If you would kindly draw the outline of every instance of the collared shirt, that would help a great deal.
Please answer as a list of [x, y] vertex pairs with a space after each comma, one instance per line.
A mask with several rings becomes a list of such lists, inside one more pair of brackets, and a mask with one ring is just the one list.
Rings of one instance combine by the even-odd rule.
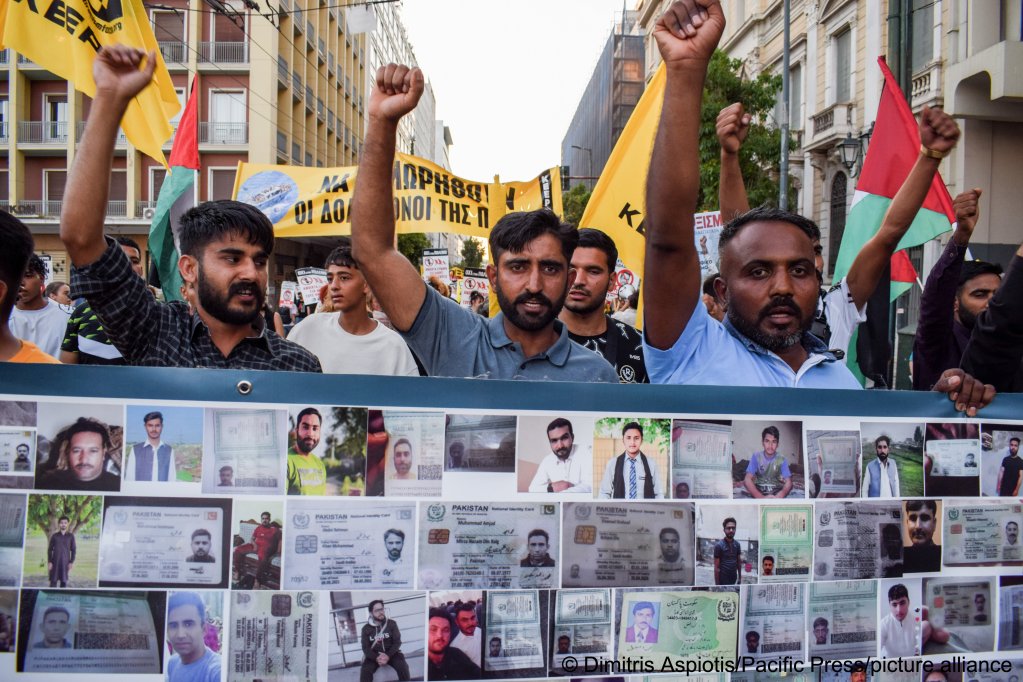
[[[614, 479], [617, 461], [620, 456], [624, 458], [622, 475], [625, 483], [625, 499], [629, 499], [630, 466], [635, 466], [637, 483], [636, 499], [644, 499], [644, 494], [646, 479], [645, 469], [639, 454], [631, 461], [626, 453], [622, 453], [618, 456], [612, 457], [608, 462], [600, 485], [598, 499], [613, 499], [614, 493]], [[664, 486], [658, 471], [657, 463], [654, 457], [647, 455], [646, 457], [653, 480], [654, 499], [664, 499]]]
[[879, 629], [881, 656], [888, 658], [899, 658], [912, 656], [920, 654], [918, 615], [914, 611], [908, 612], [902, 622], [889, 613], [881, 620]]
[[561, 492], [568, 493], [592, 493], [592, 471], [590, 458], [578, 454], [578, 446], [573, 445], [571, 453], [565, 460], [561, 460], [557, 455], [551, 452], [542, 460], [533, 479], [528, 488], [528, 492], [541, 493], [548, 492], [548, 486], [554, 482], [565, 481], [571, 483], [573, 487]]
[[567, 329], [560, 321], [554, 320], [554, 330], [559, 335], [557, 341], [547, 350], [529, 358], [525, 357], [519, 344], [509, 338], [504, 327], [504, 315], [500, 313], [488, 320], [465, 309], [427, 286], [427, 295], [412, 327], [401, 335], [422, 362], [430, 376], [461, 377], [514, 380], [601, 382], [618, 383], [618, 377], [613, 367], [598, 355], [583, 348], [569, 339]]
[[848, 368], [833, 355], [819, 339], [808, 333], [804, 334], [802, 343], [809, 355], [797, 372], [776, 354], [755, 343], [738, 332], [727, 319], [722, 324], [710, 317], [704, 305], [698, 304], [679, 338], [671, 348], [664, 350], [651, 347], [644, 336], [644, 356], [651, 383], [844, 389], [858, 389], [862, 388]]
[[[890, 457], [883, 465], [878, 459], [879, 477], [879, 491], [878, 498], [895, 498], [900, 497], [900, 484], [897, 467]], [[862, 497], [870, 497], [869, 492], [872, 481], [870, 464], [865, 469], [864, 478], [861, 487]]]
[[258, 335], [244, 339], [235, 346], [226, 358], [216, 346], [208, 329], [197, 314], [190, 313], [185, 302], [158, 303], [142, 279], [132, 270], [130, 262], [117, 243], [109, 238], [107, 248], [97, 261], [85, 267], [72, 269], [72, 288], [76, 295], [84, 296], [99, 317], [108, 336], [130, 365], [149, 366], [199, 367], [321, 372], [320, 363], [309, 351], [278, 336], [264, 326]]
[[[154, 449], [148, 438], [144, 443], [140, 443], [139, 447], [152, 450], [152, 461], [151, 478], [147, 479], [136, 479], [136, 469], [137, 463], [133, 455], [125, 470], [124, 481], [130, 481], [142, 480], [153, 481], [159, 481], [159, 466], [157, 457], [160, 447], [167, 445], [161, 440]], [[173, 448], [170, 447], [168, 475], [166, 480], [172, 482], [177, 480], [176, 466], [175, 461], [175, 454]], [[134, 455], [134, 447], [131, 454]]]

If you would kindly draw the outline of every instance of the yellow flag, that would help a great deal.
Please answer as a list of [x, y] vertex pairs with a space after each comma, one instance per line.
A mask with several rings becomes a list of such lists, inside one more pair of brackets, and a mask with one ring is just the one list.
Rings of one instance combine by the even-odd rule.
[[0, 37], [4, 47], [12, 48], [48, 70], [73, 83], [76, 89], [92, 97], [96, 90], [92, 74], [92, 65], [98, 50], [103, 46], [121, 44], [155, 52], [158, 62], [153, 81], [130, 104], [122, 121], [124, 132], [133, 145], [145, 154], [167, 165], [161, 146], [173, 134], [169, 119], [181, 108], [170, 77], [160, 53], [141, 0], [1, 0], [0, 8]]
[[648, 167], [662, 107], [666, 74], [663, 63], [644, 92], [614, 148], [594, 189], [580, 222], [580, 226], [601, 230], [613, 239], [619, 251], [619, 256], [627, 268], [639, 277], [643, 276], [645, 241], [643, 226], [645, 215], [645, 191]]

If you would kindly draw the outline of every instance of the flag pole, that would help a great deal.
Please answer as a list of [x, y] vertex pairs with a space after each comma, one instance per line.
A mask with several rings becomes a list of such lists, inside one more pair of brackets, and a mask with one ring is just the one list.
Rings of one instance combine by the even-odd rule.
[[779, 207], [783, 210], [788, 210], [789, 201], [788, 196], [789, 152], [790, 128], [790, 115], [789, 111], [790, 99], [790, 0], [784, 0], [783, 31], [782, 95], [781, 118], [781, 151], [779, 168], [780, 172]]

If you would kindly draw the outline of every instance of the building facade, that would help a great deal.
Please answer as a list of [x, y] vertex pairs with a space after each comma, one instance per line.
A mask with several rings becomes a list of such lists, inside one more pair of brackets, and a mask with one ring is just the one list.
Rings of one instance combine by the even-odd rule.
[[570, 180], [570, 185], [583, 184], [591, 191], [608, 160], [612, 150], [641, 96], [645, 86], [644, 73], [644, 38], [637, 30], [637, 12], [627, 11], [616, 23], [604, 47], [563, 140], [561, 152], [562, 165], [570, 167], [570, 175], [579, 180]]
[[[195, 194], [200, 201], [230, 198], [239, 161], [315, 166], [356, 165], [364, 130], [367, 36], [350, 30], [343, 9], [310, 0], [280, 0], [280, 11], [262, 15], [246, 9], [241, 2], [228, 2], [217, 12], [201, 0], [167, 0], [149, 11], [156, 39], [182, 104], [193, 79], [198, 96], [200, 171]], [[52, 256], [55, 279], [68, 280], [68, 259], [57, 234], [64, 187], [92, 102], [69, 83], [10, 50], [0, 52], [0, 206], [21, 218], [35, 234], [37, 251]], [[160, 163], [137, 152], [122, 135], [118, 139], [112, 169], [106, 232], [131, 236], [145, 249], [150, 221], [166, 170]], [[279, 239], [269, 275], [274, 292], [281, 281], [294, 278], [293, 268], [321, 260], [325, 246]], [[168, 155], [173, 139], [163, 149]]]

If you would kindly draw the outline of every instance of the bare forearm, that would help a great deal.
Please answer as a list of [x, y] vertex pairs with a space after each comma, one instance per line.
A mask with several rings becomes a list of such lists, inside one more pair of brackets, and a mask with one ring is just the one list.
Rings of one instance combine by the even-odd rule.
[[700, 268], [694, 240], [694, 221], [699, 182], [698, 142], [701, 95], [706, 70], [697, 67], [669, 69], [662, 112], [648, 174], [646, 200], [646, 277], [644, 283], [644, 298], [648, 312], [645, 330], [649, 342], [657, 348], [668, 348], [677, 340], [699, 302], [700, 284]]
[[85, 266], [97, 260], [106, 248], [103, 231], [115, 140], [118, 128], [129, 102], [98, 92], [87, 121], [83, 138], [73, 162], [63, 200], [60, 228], [60, 235], [75, 266]]
[[722, 150], [720, 161], [719, 188], [719, 207], [723, 222], [731, 221], [735, 216], [746, 212], [750, 209], [739, 160], [739, 155]]

